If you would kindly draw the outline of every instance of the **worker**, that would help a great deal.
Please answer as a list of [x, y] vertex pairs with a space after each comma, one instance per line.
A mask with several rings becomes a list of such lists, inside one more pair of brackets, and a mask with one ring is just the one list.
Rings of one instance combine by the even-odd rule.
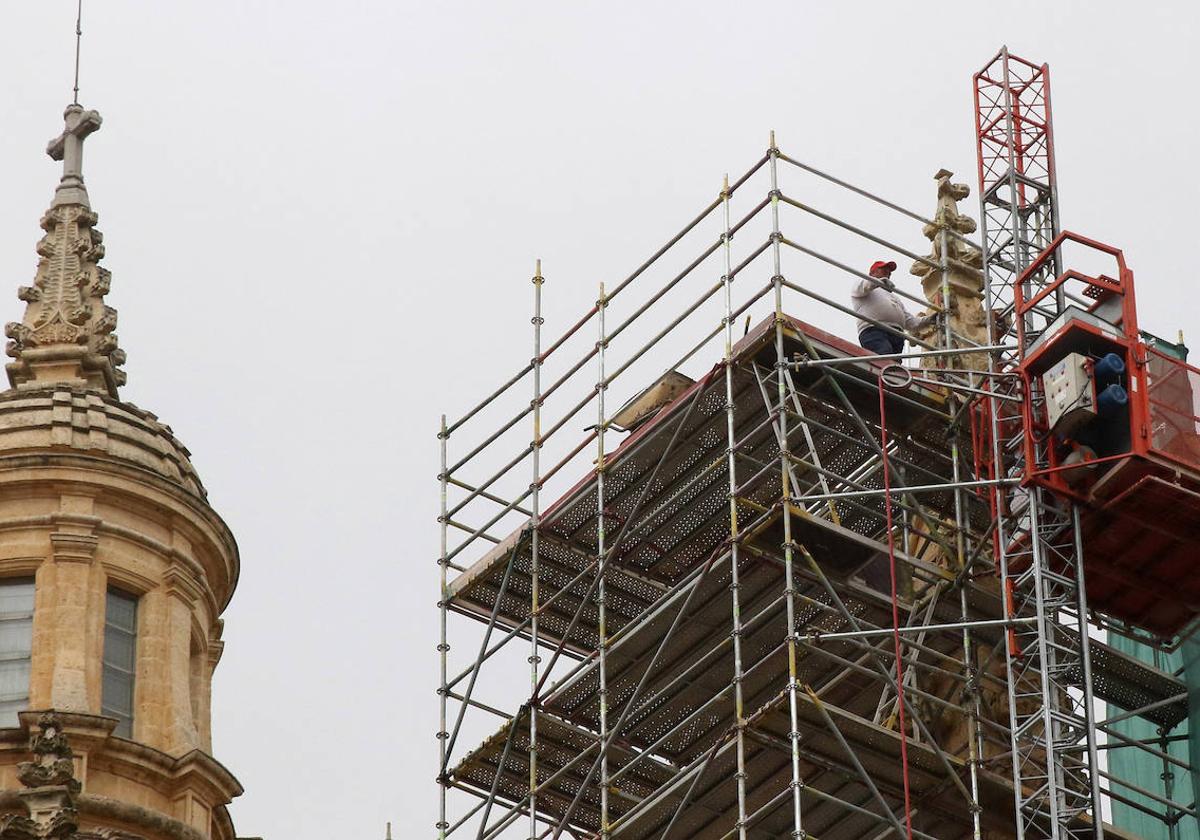
[[[875, 280], [864, 279], [857, 283], [852, 292], [852, 308], [860, 318], [857, 323], [860, 345], [877, 355], [900, 354], [904, 350], [905, 336], [899, 333], [907, 332], [911, 333], [924, 329], [935, 321], [935, 313], [920, 317], [910, 314], [896, 293], [891, 274], [897, 268], [894, 261], [876, 261], [870, 267], [869, 276]], [[879, 327], [876, 322], [885, 324], [898, 332]]]

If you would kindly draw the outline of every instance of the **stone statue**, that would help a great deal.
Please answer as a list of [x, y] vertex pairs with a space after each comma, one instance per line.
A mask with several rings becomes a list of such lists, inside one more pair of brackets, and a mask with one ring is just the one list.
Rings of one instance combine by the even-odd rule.
[[[936, 174], [938, 204], [932, 222], [924, 226], [923, 233], [932, 243], [932, 251], [928, 258], [937, 268], [923, 261], [915, 261], [909, 272], [920, 278], [925, 297], [932, 305], [946, 309], [949, 324], [953, 334], [980, 345], [988, 345], [987, 320], [983, 300], [982, 252], [963, 238], [977, 229], [973, 218], [958, 213], [957, 202], [971, 194], [968, 185], [951, 183], [952, 172], [941, 168]], [[988, 359], [984, 354], [973, 353], [942, 359], [932, 358], [924, 360], [927, 367], [947, 366], [960, 369], [987, 370]], [[928, 334], [928, 340], [939, 347], [946, 347], [944, 332], [939, 327]], [[943, 300], [943, 265], [948, 285], [948, 300]], [[957, 340], [953, 346], [964, 346]]]

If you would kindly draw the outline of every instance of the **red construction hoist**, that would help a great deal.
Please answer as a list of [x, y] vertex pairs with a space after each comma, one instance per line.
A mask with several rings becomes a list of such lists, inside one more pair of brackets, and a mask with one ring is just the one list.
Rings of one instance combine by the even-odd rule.
[[[1132, 274], [1119, 249], [1059, 229], [1048, 70], [1002, 50], [974, 77], [986, 301], [994, 315], [992, 345], [1014, 340], [1013, 349], [995, 358], [993, 371], [1015, 373], [1010, 391], [977, 404], [976, 465], [981, 477], [1012, 482], [993, 489], [994, 547], [1011, 625], [1007, 650], [1008, 686], [1018, 838], [1101, 838], [1101, 769], [1097, 761], [1088, 630], [1089, 611], [1168, 640], [1200, 616], [1200, 579], [1190, 570], [1192, 548], [1200, 534], [1200, 426], [1195, 397], [1200, 391], [1200, 371], [1185, 364], [1180, 349], [1139, 331]], [[1105, 267], [1090, 274], [1063, 266], [1078, 259]]]
[[[997, 528], [993, 537], [1010, 619], [1016, 619], [1007, 650], [1008, 687], [1018, 838], [1099, 838], [1099, 780], [1094, 725], [1079, 510], [1076, 504], [1038, 483], [1024, 481], [994, 491]], [[993, 362], [995, 371], [1018, 370], [1028, 350], [1067, 306], [1060, 289], [1040, 297], [1058, 276], [1058, 254], [1049, 248], [1059, 233], [1048, 67], [1017, 58], [1004, 47], [974, 78], [986, 304], [998, 324], [1018, 322], [1018, 348]], [[1030, 434], [1025, 422], [1032, 410], [1016, 411], [1014, 403], [992, 399], [989, 409], [993, 477], [1023, 479], [1046, 453], [1047, 443]], [[1038, 304], [1021, 311], [1021, 302], [1036, 299]], [[1035, 399], [1027, 388], [1021, 388], [1027, 400]]]

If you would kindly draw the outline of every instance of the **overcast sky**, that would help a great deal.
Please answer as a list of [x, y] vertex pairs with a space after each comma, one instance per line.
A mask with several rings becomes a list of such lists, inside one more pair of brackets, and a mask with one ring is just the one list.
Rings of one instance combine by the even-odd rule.
[[[742, 171], [762, 153], [773, 128], [784, 151], [924, 212], [933, 210], [932, 173], [944, 165], [976, 185], [970, 77], [1001, 45], [1052, 65], [1063, 225], [1121, 246], [1137, 276], [1142, 326], [1160, 333], [1198, 335], [1193, 231], [1197, 230], [1197, 3], [1072, 2], [950, 3], [466, 2], [251, 0], [224, 3], [86, 0], [81, 102], [103, 113], [104, 129], [88, 141], [84, 172], [106, 241], [129, 379], [122, 398], [157, 412], [190, 447], [214, 505], [239, 538], [242, 584], [225, 616], [227, 648], [214, 682], [214, 751], [248, 791], [231, 809], [240, 834], [274, 839], [381, 838], [388, 819], [403, 838], [433, 836], [436, 768], [437, 424], [529, 359], [529, 277], [536, 257], [545, 260], [548, 328], [560, 330], [594, 299], [598, 281], [616, 282], [717, 193], [722, 173]], [[43, 152], [70, 97], [74, 0], [5, 0], [0, 15], [0, 322], [21, 318], [16, 288], [33, 280], [39, 216], [47, 207], [60, 170]], [[914, 225], [910, 247], [925, 247]]]

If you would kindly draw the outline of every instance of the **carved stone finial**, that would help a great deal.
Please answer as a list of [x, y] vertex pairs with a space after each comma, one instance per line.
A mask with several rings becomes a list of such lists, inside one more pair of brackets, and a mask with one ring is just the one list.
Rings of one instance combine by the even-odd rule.
[[34, 757], [32, 761], [18, 763], [16, 776], [26, 788], [19, 793], [30, 815], [5, 817], [0, 823], [0, 840], [69, 840], [78, 834], [78, 815], [75, 803], [82, 785], [74, 776], [73, 753], [64, 733], [61, 721], [55, 712], [49, 711], [39, 716], [37, 732], [33, 736], [30, 750]]
[[39, 730], [32, 740], [31, 751], [35, 757], [35, 761], [19, 763], [18, 768], [18, 779], [28, 787], [39, 787], [57, 785], [65, 786], [75, 794], [80, 790], [80, 784], [74, 777], [73, 753], [58, 717], [53, 711], [41, 714], [38, 723]]
[[66, 109], [64, 133], [50, 143], [46, 151], [55, 160], [63, 160], [63, 174], [52, 204], [40, 222], [45, 234], [36, 247], [39, 259], [33, 286], [19, 288], [18, 297], [27, 304], [23, 321], [6, 324], [5, 333], [10, 340], [5, 351], [14, 360], [6, 366], [10, 383], [14, 388], [37, 388], [52, 384], [66, 384], [103, 391], [115, 397], [119, 386], [125, 382], [125, 373], [118, 369], [125, 359], [115, 336], [117, 312], [103, 302], [112, 278], [109, 272], [98, 265], [104, 254], [103, 236], [94, 226], [99, 218], [91, 209], [82, 175], [83, 140], [101, 126], [100, 114], [72, 105]]
[[[930, 304], [945, 309], [952, 332], [979, 344], [987, 344], [987, 325], [983, 302], [982, 252], [963, 238], [976, 230], [976, 222], [970, 217], [959, 213], [956, 203], [970, 195], [970, 188], [965, 184], [951, 182], [954, 173], [941, 168], [934, 176], [937, 183], [937, 208], [932, 222], [923, 226], [923, 234], [932, 242], [932, 251], [927, 260], [914, 262], [909, 272], [921, 278], [923, 291]], [[987, 358], [979, 354], [965, 354], [948, 360], [953, 367], [986, 370]], [[939, 329], [929, 337], [932, 344], [945, 346], [944, 334]]]
[[40, 828], [28, 816], [11, 814], [0, 816], [0, 840], [41, 840]]

